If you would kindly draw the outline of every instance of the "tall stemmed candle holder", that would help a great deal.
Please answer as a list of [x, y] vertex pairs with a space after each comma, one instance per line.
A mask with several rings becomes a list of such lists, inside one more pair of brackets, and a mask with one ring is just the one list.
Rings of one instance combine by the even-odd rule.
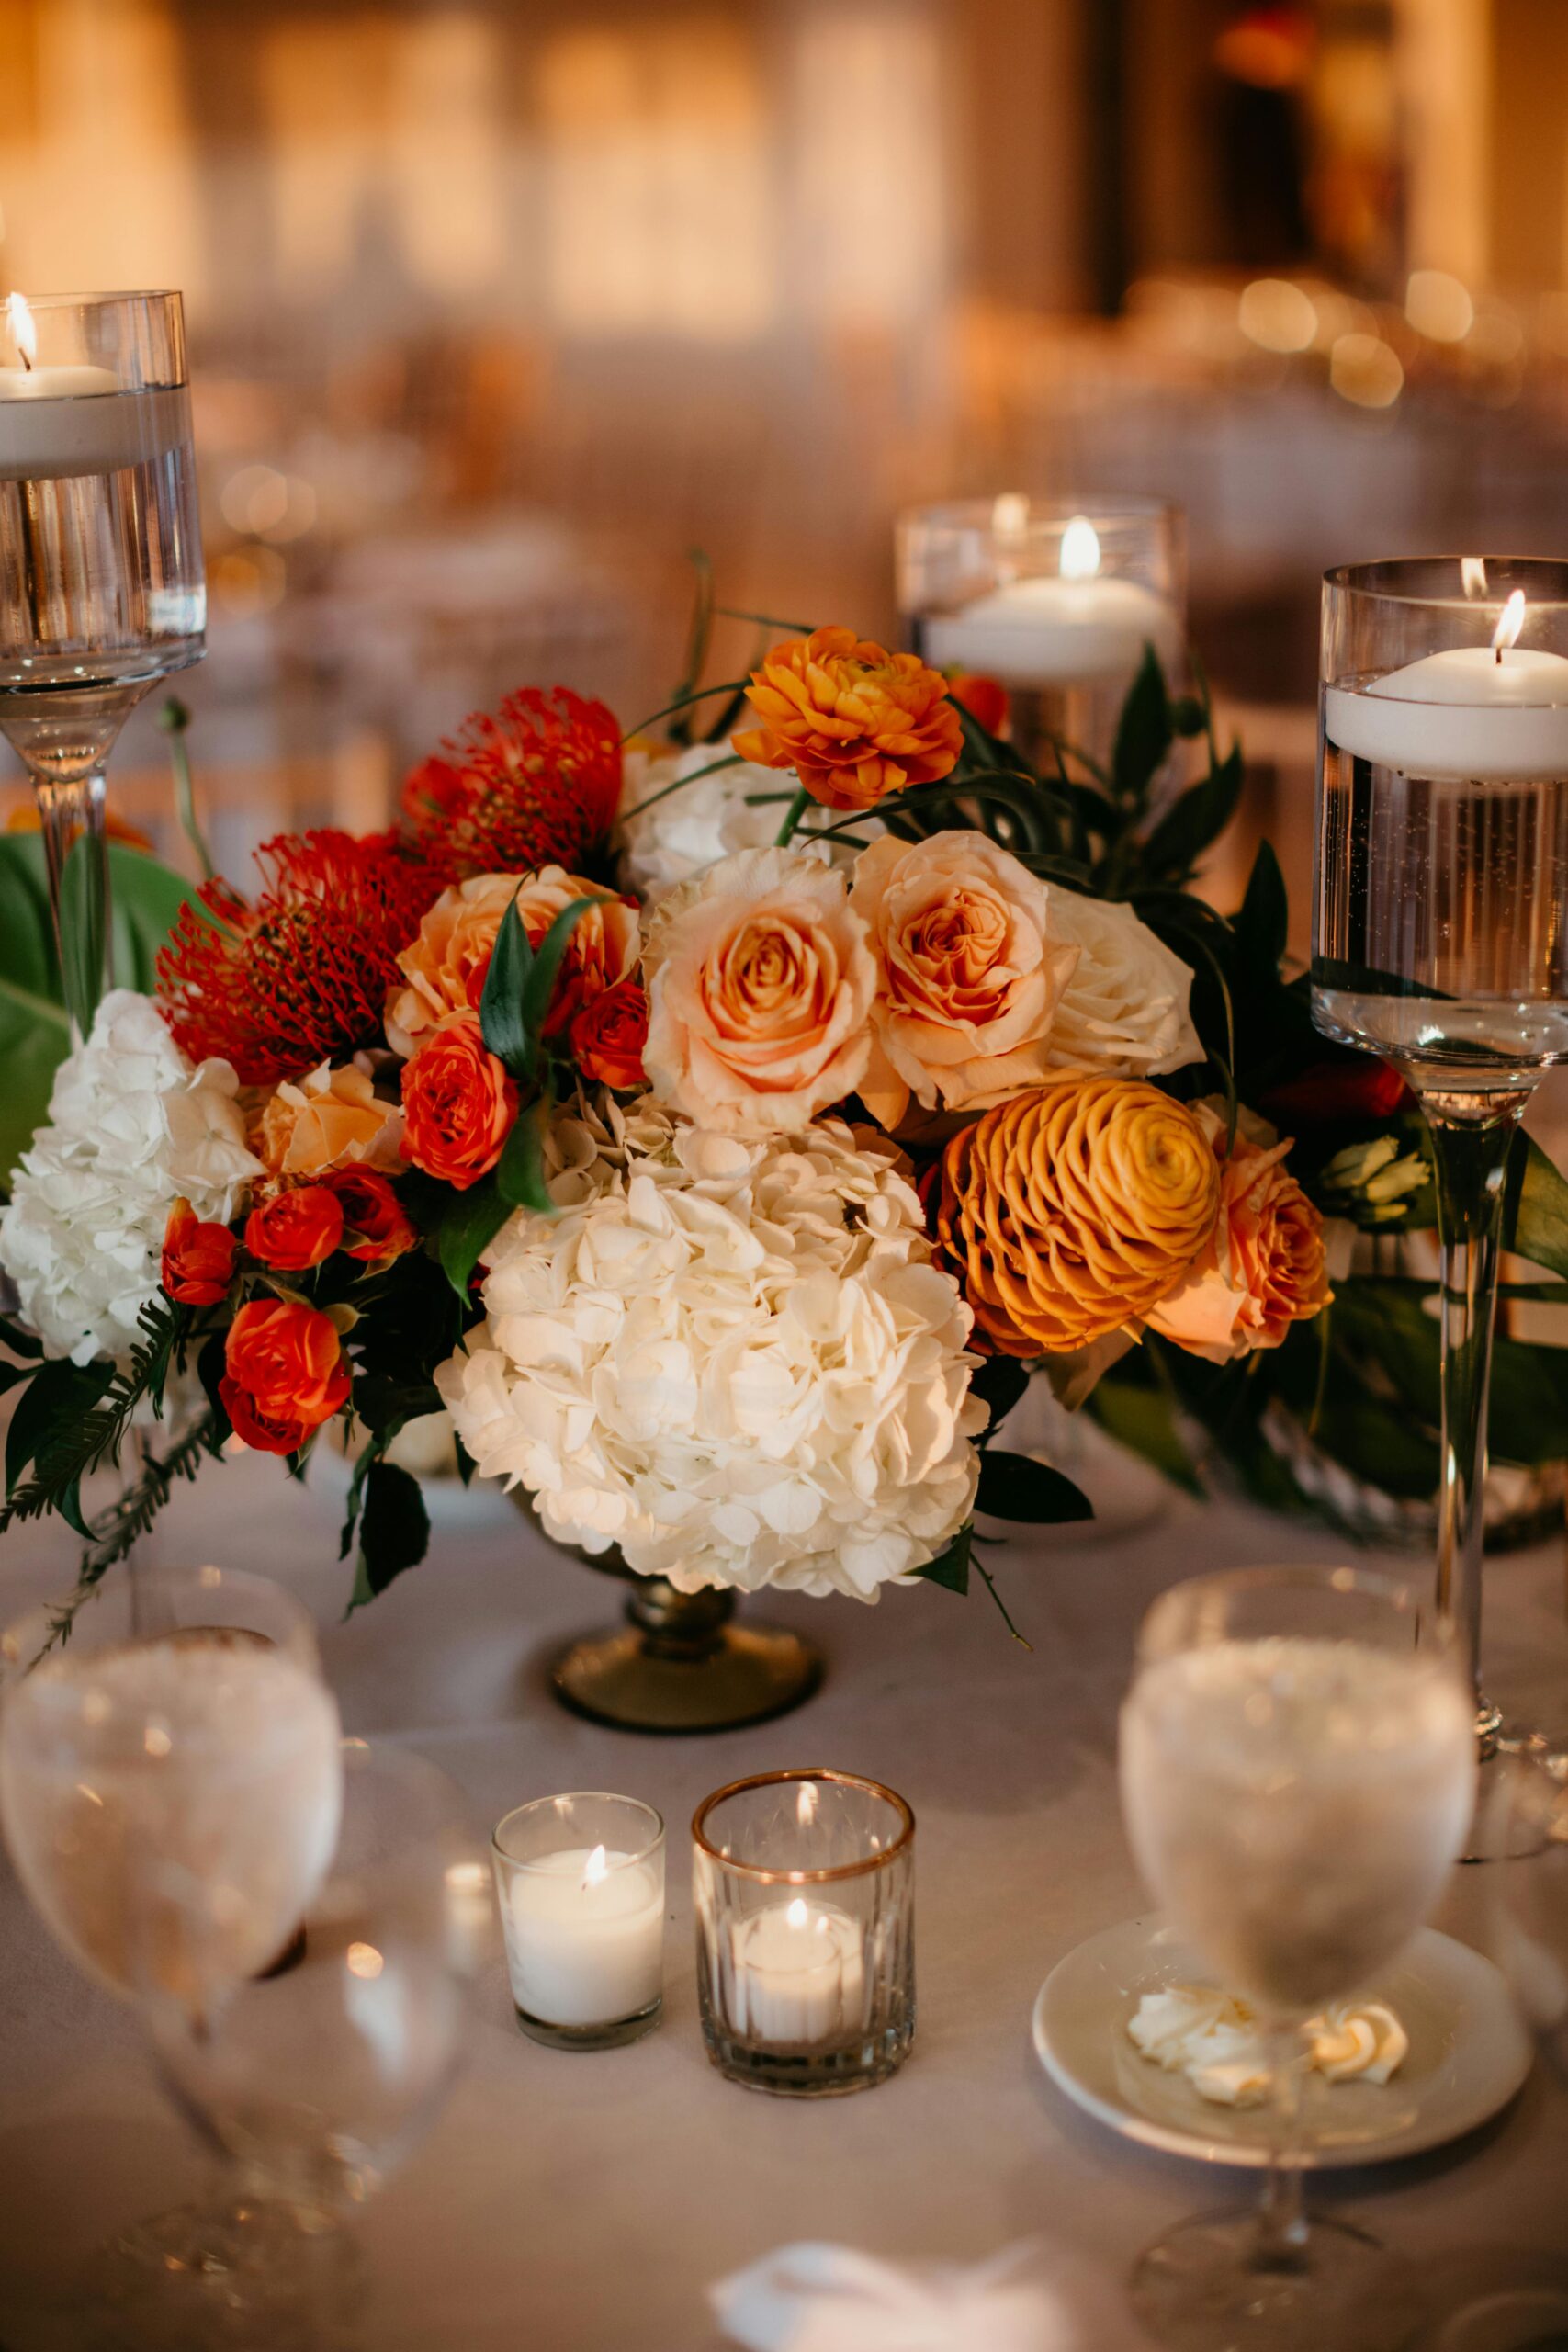
[[1483, 1758], [1498, 1746], [1501, 1716], [1482, 1693], [1479, 1672], [1488, 1396], [1506, 1165], [1521, 1114], [1546, 1069], [1568, 1057], [1568, 562], [1467, 558], [1378, 562], [1331, 571], [1325, 584], [1313, 994], [1314, 1021], [1331, 1037], [1380, 1053], [1404, 1075], [1418, 1097], [1433, 1141], [1441, 1248], [1441, 1438], [1438, 1603], [1461, 1627], [1475, 1682], [1478, 1736]]
[[109, 933], [104, 766], [126, 716], [154, 681], [199, 661], [204, 650], [205, 598], [181, 298], [175, 292], [7, 298], [0, 343], [0, 726], [27, 767], [37, 795], [65, 1002], [76, 1035], [85, 1035], [105, 984]]
[[914, 647], [936, 669], [990, 676], [1009, 691], [1010, 740], [1037, 765], [1053, 765], [1057, 746], [1066, 745], [1103, 766], [1110, 759], [1125, 694], [1150, 645], [1169, 674], [1181, 662], [1185, 610], [1184, 531], [1180, 510], [1153, 500], [1089, 496], [1074, 501], [1042, 500], [1009, 492], [991, 499], [953, 503], [912, 511], [900, 517], [896, 532], [897, 597]]

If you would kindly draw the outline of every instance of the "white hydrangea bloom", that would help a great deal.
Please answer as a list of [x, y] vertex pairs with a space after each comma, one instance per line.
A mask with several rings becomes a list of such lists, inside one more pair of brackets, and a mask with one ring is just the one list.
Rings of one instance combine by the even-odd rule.
[[248, 1148], [232, 1066], [216, 1058], [194, 1068], [176, 1046], [152, 1001], [130, 990], [116, 990], [104, 997], [86, 1043], [56, 1071], [48, 1124], [39, 1129], [14, 1175], [12, 1200], [0, 1215], [0, 1265], [17, 1286], [24, 1317], [43, 1339], [47, 1353], [85, 1363], [97, 1355], [123, 1355], [137, 1337], [138, 1316], [157, 1292], [162, 1244], [170, 1204], [183, 1195], [203, 1220], [228, 1222], [242, 1204], [250, 1182], [263, 1171]]
[[554, 1219], [519, 1211], [490, 1247], [485, 1324], [435, 1375], [444, 1400], [480, 1472], [528, 1488], [551, 1535], [600, 1554], [615, 1544], [634, 1571], [665, 1576], [681, 1589], [773, 1586], [874, 1600], [881, 1587], [937, 1557], [973, 1507], [986, 1407], [969, 1395], [971, 1317], [952, 1280], [932, 1265], [918, 1198], [883, 1145], [832, 1121], [758, 1143], [635, 1116], [630, 1129], [598, 1137], [578, 1120], [550, 1188], [561, 1209]]
[[[767, 847], [775, 841], [795, 781], [792, 775], [747, 763], [706, 773], [734, 753], [728, 741], [693, 745], [678, 754], [653, 755], [635, 746], [625, 753], [622, 811], [615, 836], [620, 884], [649, 907], [678, 884], [692, 879], [726, 856], [744, 849]], [[852, 848], [809, 842], [813, 827], [842, 821], [840, 813], [812, 806], [796, 831], [795, 845], [828, 861], [847, 865], [856, 854]], [[871, 839], [884, 831], [880, 822], [868, 815], [855, 825], [856, 834]]]
[[1050, 928], [1054, 937], [1079, 947], [1078, 960], [1057, 1004], [1050, 1033], [1051, 1061], [1063, 1068], [1082, 1068], [1099, 1075], [1145, 1078], [1166, 1074], [1206, 1058], [1189, 1011], [1193, 971], [1143, 922], [1131, 908], [1053, 886], [1050, 891]]

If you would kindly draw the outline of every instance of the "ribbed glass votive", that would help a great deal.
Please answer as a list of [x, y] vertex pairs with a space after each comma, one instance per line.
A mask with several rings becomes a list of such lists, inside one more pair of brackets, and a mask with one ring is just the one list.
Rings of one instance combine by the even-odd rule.
[[711, 2060], [730, 2080], [793, 2097], [842, 2094], [872, 2086], [893, 2075], [908, 2052], [915, 2025], [913, 1812], [902, 1797], [874, 1781], [816, 1768], [762, 1775], [728, 1785], [705, 1799], [693, 1822], [698, 1986], [705, 2037]]

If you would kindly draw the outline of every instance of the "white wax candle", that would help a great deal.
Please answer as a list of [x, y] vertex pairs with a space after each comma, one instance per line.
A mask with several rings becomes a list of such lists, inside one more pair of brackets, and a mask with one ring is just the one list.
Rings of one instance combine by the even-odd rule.
[[1474, 646], [1445, 650], [1390, 673], [1367, 688], [1327, 687], [1324, 728], [1330, 742], [1342, 752], [1404, 773], [1435, 780], [1534, 781], [1568, 775], [1568, 658], [1541, 650], [1517, 647], [1503, 650]]
[[[617, 2023], [647, 2011], [661, 1993], [664, 1909], [660, 1874], [654, 1867], [614, 1849], [568, 1849], [514, 1870], [501, 1894], [509, 1973], [515, 2003], [526, 2015], [550, 2025], [581, 2028]], [[602, 1862], [602, 1876], [590, 1867]]]
[[186, 387], [121, 390], [110, 371], [90, 367], [0, 368], [0, 480], [44, 480], [110, 473], [153, 459], [190, 436], [189, 394]]
[[1174, 610], [1167, 601], [1137, 582], [1119, 577], [1061, 578], [1032, 576], [1000, 585], [954, 615], [931, 618], [923, 630], [926, 659], [937, 668], [982, 672], [1009, 685], [1041, 686], [1133, 675], [1141, 662], [1145, 644], [1151, 643], [1168, 670], [1179, 653], [1180, 633]]
[[797, 1898], [734, 1923], [731, 1931], [735, 1990], [733, 2014], [739, 2030], [750, 2040], [772, 2045], [819, 2045], [858, 2030], [863, 2010], [864, 1972], [862, 1932], [858, 1925], [840, 1909]]

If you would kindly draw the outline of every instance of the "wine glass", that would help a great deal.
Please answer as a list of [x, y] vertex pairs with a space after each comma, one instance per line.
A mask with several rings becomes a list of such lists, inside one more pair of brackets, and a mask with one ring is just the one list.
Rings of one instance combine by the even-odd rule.
[[65, 1003], [78, 1041], [86, 1035], [105, 982], [109, 928], [104, 764], [127, 715], [154, 681], [199, 661], [204, 651], [206, 606], [181, 298], [173, 291], [7, 298], [0, 340], [0, 726], [30, 774], [38, 803]]
[[1299, 2144], [1303, 2024], [1393, 1958], [1427, 1916], [1460, 1850], [1474, 1804], [1475, 1751], [1460, 1647], [1451, 1627], [1397, 1584], [1350, 1570], [1300, 1568], [1231, 1571], [1176, 1586], [1151, 1607], [1140, 1632], [1135, 1676], [1121, 1718], [1121, 1778], [1124, 1821], [1140, 1871], [1180, 1935], [1201, 1953], [1225, 1990], [1249, 2003], [1269, 2040], [1273, 2132], [1262, 2208], [1183, 2222], [1144, 2254], [1134, 2274], [1134, 2302], [1152, 2335], [1188, 2352], [1393, 2352], [1414, 2322], [1376, 2243], [1347, 2224], [1305, 2220]]
[[1312, 999], [1314, 1023], [1334, 1039], [1380, 1053], [1416, 1091], [1432, 1139], [1441, 1248], [1441, 1462], [1438, 1605], [1459, 1622], [1473, 1677], [1478, 1742], [1483, 1761], [1496, 1750], [1502, 1718], [1481, 1693], [1479, 1665], [1487, 1408], [1506, 1165], [1522, 1113], [1547, 1068], [1568, 1058], [1568, 934], [1561, 915], [1568, 889], [1568, 562], [1469, 558], [1378, 562], [1330, 571], [1325, 583]]
[[[155, 1995], [148, 2006], [153, 2043], [165, 2083], [209, 2147], [230, 2162], [241, 2194], [224, 2211], [191, 2208], [139, 2226], [113, 2248], [113, 2297], [136, 2342], [162, 2342], [172, 2314], [188, 2335], [207, 2301], [221, 2304], [225, 2327], [262, 2345], [300, 2341], [349, 2290], [354, 2253], [338, 2230], [410, 2153], [436, 2114], [459, 2066], [467, 2033], [468, 1979], [495, 1943], [489, 1867], [458, 1790], [436, 1767], [392, 1745], [344, 1741], [342, 1823], [330, 1865], [304, 1910], [296, 1957], [287, 1967], [231, 1983], [200, 2018], [186, 2004]], [[164, 2275], [172, 2260], [183, 2281], [173, 2298]]]
[[107, 1580], [77, 1611], [67, 1640], [48, 1611], [35, 1611], [0, 1635], [0, 1819], [24, 1889], [60, 1944], [104, 1985], [133, 1999], [172, 1998], [199, 2020], [228, 1985], [268, 1965], [286, 1947], [333, 1854], [342, 1789], [337, 1707], [323, 1684], [310, 1616], [272, 1581], [211, 1566], [163, 1572], [133, 1591], [129, 1579]]

